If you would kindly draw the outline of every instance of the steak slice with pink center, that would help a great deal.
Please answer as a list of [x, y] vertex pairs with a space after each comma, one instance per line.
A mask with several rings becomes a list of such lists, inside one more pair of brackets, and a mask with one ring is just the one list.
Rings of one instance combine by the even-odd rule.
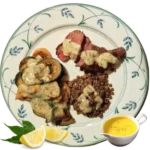
[[62, 48], [62, 44], [58, 45], [58, 47], [56, 49], [56, 54], [61, 61], [66, 62], [71, 58], [69, 56], [65, 56], [63, 53]]
[[85, 37], [84, 33], [79, 30], [73, 30], [75, 31], [71, 32], [67, 35], [65, 39], [68, 39], [69, 41], [69, 39], [73, 42], [81, 46], [84, 39], [84, 35]]
[[126, 52], [124, 48], [122, 48], [122, 47], [111, 50], [107, 50], [106, 48], [97, 46], [92, 43], [89, 37], [85, 36], [84, 33], [79, 30], [74, 30], [68, 34], [62, 44], [60, 44], [57, 48], [57, 49], [56, 53], [59, 59], [65, 62], [69, 60], [70, 59], [74, 60], [76, 64], [76, 66], [80, 67], [80, 69], [86, 72], [103, 72], [106, 70], [113, 70], [117, 63], [122, 61], [125, 57], [126, 56]]
[[63, 42], [63, 43], [60, 44], [56, 49], [56, 54], [60, 60], [64, 61], [68, 61], [69, 59], [70, 58], [75, 61], [76, 61], [77, 58], [79, 54], [82, 47], [82, 44], [85, 36], [84, 36], [83, 32], [79, 31], [80, 30], [76, 30], [72, 32], [71, 32], [68, 34]]

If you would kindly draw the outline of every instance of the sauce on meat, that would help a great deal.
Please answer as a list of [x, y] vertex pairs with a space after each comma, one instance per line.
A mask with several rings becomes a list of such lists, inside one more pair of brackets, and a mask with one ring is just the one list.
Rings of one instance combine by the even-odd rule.
[[107, 52], [100, 54], [95, 50], [86, 50], [88, 51], [84, 51], [81, 53], [81, 57], [86, 65], [93, 65], [95, 63], [99, 64], [97, 65], [105, 69], [108, 67], [108, 63], [115, 64], [117, 63], [118, 59], [110, 53]]
[[62, 50], [64, 55], [66, 56], [70, 56], [71, 59], [72, 57], [73, 59], [74, 55], [78, 55], [79, 51], [80, 51], [81, 47], [80, 45], [75, 43], [76, 42], [72, 42], [70, 39], [66, 39], [63, 41], [63, 45]]

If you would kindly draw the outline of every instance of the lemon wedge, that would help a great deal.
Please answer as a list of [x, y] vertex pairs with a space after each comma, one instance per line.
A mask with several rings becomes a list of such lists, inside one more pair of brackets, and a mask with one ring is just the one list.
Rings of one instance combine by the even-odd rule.
[[45, 128], [45, 126], [40, 126], [42, 127], [38, 128], [35, 130], [31, 132], [20, 137], [20, 142], [28, 147], [35, 148], [39, 147], [44, 143], [46, 135]]
[[45, 127], [46, 129], [46, 139], [47, 141], [55, 143], [63, 141], [67, 136], [68, 135], [68, 131], [64, 130], [61, 129], [56, 127], [51, 127], [47, 126]]

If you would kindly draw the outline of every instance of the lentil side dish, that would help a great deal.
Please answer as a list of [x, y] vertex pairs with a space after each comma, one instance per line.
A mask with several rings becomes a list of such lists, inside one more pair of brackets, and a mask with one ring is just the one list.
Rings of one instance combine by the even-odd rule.
[[[71, 95], [70, 98], [70, 104], [73, 105], [74, 109], [76, 110], [78, 114], [82, 114], [89, 117], [98, 117], [102, 118], [103, 117], [103, 113], [109, 108], [110, 102], [111, 99], [114, 94], [114, 87], [113, 89], [112, 84], [109, 83], [108, 78], [108, 74], [102, 74], [100, 73], [94, 74], [89, 73], [82, 76], [78, 76], [77, 78], [72, 81], [69, 81], [68, 83], [68, 87], [69, 85]], [[85, 87], [91, 88], [91, 85], [94, 89], [94, 90], [90, 89], [88, 96], [85, 91], [85, 95], [87, 95], [84, 97], [82, 96], [81, 95], [85, 89]], [[94, 97], [98, 96], [101, 98], [101, 102], [96, 101]], [[83, 101], [79, 100], [80, 95], [82, 97], [83, 97]], [[85, 109], [89, 108], [88, 109], [90, 110], [83, 110]], [[82, 105], [83, 108], [82, 109], [80, 105]], [[98, 107], [98, 103], [100, 103], [99, 105]]]

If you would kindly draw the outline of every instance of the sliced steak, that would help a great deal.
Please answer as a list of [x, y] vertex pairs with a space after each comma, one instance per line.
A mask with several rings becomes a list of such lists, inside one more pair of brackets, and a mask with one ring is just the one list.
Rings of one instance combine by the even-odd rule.
[[[93, 65], [89, 65], [85, 64], [83, 59], [81, 57], [80, 59], [77, 63], [76, 66], [80, 67], [81, 70], [87, 72], [105, 72], [103, 71], [108, 70], [112, 71], [116, 69], [116, 65], [115, 64], [111, 64], [109, 63], [107, 68], [105, 68], [105, 69], [97, 65], [99, 64], [95, 63]], [[107, 51], [105, 48], [98, 47], [96, 46], [94, 50], [97, 50], [100, 54], [108, 52], [110, 53], [118, 59], [118, 62], [122, 62], [122, 61], [125, 57], [126, 56], [126, 52], [124, 48], [122, 47], [117, 48], [112, 50]]]
[[79, 54], [78, 58], [76, 62], [76, 66], [81, 66], [85, 63], [84, 62], [81, 57], [80, 57], [82, 51], [95, 50], [99, 52], [100, 54], [108, 51], [103, 47], [99, 47], [93, 44], [92, 43], [88, 37], [86, 35], [83, 43], [82, 45], [82, 49], [84, 50], [80, 51], [80, 55]]
[[58, 46], [56, 49], [56, 54], [61, 61], [66, 62], [71, 58], [69, 56], [65, 56], [63, 53], [62, 48], [62, 43], [59, 45]]
[[126, 52], [124, 48], [123, 47], [119, 47], [119, 48], [114, 49], [109, 52], [119, 59], [124, 59], [126, 56]]
[[95, 63], [94, 64], [89, 66], [84, 63], [81, 67], [80, 65], [80, 70], [85, 72], [88, 73], [92, 72], [93, 73], [98, 72], [102, 72], [102, 73], [106, 70], [104, 68], [100, 67]]
[[75, 61], [75, 63], [77, 63], [81, 60], [80, 59], [81, 52], [85, 50], [92, 44], [89, 38], [84, 35], [84, 39], [81, 46], [81, 49]]
[[[101, 54], [105, 52], [107, 52], [107, 50], [103, 47], [99, 47], [91, 43], [91, 42], [87, 36], [86, 38], [86, 42], [84, 46], [83, 44], [83, 50], [86, 51], [91, 50], [95, 50], [99, 52], [99, 54]], [[80, 56], [80, 60], [79, 58], [78, 62], [76, 62], [76, 66], [80, 67], [85, 64], [84, 63], [84, 62]], [[95, 68], [96, 69], [98, 66]], [[89, 67], [88, 65], [87, 67]]]
[[84, 33], [79, 30], [74, 30], [74, 31], [69, 33], [66, 37], [65, 39], [68, 39], [69, 41], [69, 39], [73, 42], [77, 44], [82, 45], [82, 43], [84, 39], [85, 36]]
[[88, 38], [90, 37], [85, 36], [84, 40], [82, 44], [82, 50], [87, 50], [92, 48], [91, 45], [92, 47], [92, 43], [91, 40]]
[[[75, 61], [76, 61], [76, 58], [77, 60], [79, 53], [80, 55], [80, 51], [82, 48], [82, 44], [84, 40], [85, 36], [86, 35], [82, 34], [84, 33], [78, 30], [74, 30], [74, 31], [69, 33], [66, 37], [63, 43], [60, 44], [56, 49], [56, 54], [60, 60], [62, 60], [64, 62], [68, 61], [70, 58]], [[63, 52], [63, 47], [65, 47], [66, 46], [65, 52], [64, 50]]]
[[[60, 44], [57, 48], [57, 49], [56, 53], [59, 59], [65, 62], [69, 60], [70, 59], [74, 60], [76, 64], [76, 66], [80, 67], [80, 69], [86, 72], [103, 72], [106, 70], [114, 70], [114, 68], [118, 62], [120, 62], [125, 58], [126, 54], [126, 52], [124, 48], [122, 47], [111, 50], [107, 50], [106, 48], [97, 46], [92, 43], [89, 37], [85, 36], [84, 33], [78, 30], [74, 30], [74, 31], [69, 33], [66, 37], [62, 44]], [[96, 54], [92, 53], [89, 51], [95, 51], [98, 53]], [[93, 61], [92, 59], [93, 57]]]

